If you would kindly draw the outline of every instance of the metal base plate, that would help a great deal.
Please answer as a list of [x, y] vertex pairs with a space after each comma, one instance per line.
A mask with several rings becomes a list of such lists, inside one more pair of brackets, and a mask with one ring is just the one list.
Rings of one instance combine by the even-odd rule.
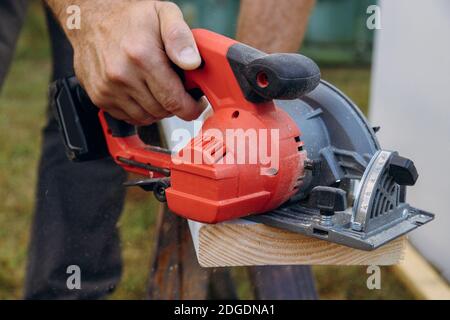
[[420, 226], [433, 220], [435, 216], [428, 212], [417, 209], [406, 204], [403, 204], [396, 209], [402, 211], [401, 217], [387, 225], [367, 233], [353, 230], [351, 222], [351, 208], [344, 212], [337, 212], [331, 221], [321, 221], [321, 217], [318, 211], [298, 205], [280, 208], [268, 213], [260, 215], [250, 216], [246, 218], [248, 220], [287, 230], [294, 232], [355, 248], [368, 251], [373, 250], [392, 240], [401, 236]]

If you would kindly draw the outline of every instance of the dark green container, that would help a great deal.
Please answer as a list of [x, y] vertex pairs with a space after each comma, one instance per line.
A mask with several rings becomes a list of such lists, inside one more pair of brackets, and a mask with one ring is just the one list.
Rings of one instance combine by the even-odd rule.
[[376, 0], [318, 0], [316, 6], [310, 19], [304, 43], [301, 51], [319, 62], [326, 63], [370, 63], [374, 31], [367, 28], [366, 23], [368, 16], [366, 12], [367, 8], [372, 4], [376, 4]]
[[[309, 56], [321, 64], [339, 64], [370, 63], [373, 37], [373, 31], [366, 28], [366, 20], [368, 16], [366, 12], [368, 6], [376, 3], [376, 0], [317, 0], [316, 5], [310, 18], [304, 43], [301, 52]], [[231, 37], [235, 34], [239, 9], [239, 0], [174, 0], [180, 6], [188, 23], [192, 28], [199, 27], [206, 28]]]
[[192, 28], [205, 28], [230, 37], [234, 37], [236, 28], [240, 2], [239, 0], [175, 0], [174, 2], [179, 5], [183, 12], [185, 19]]

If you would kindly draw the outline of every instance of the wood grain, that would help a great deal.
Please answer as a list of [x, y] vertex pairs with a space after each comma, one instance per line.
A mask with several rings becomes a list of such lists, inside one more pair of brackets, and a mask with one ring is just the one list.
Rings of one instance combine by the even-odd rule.
[[294, 233], [243, 220], [211, 225], [203, 224], [190, 221], [190, 227], [199, 263], [203, 267], [243, 266], [260, 265], [300, 265], [304, 264], [317, 265], [391, 265], [399, 263], [403, 256], [406, 238], [404, 237], [395, 240], [374, 251], [363, 251]]

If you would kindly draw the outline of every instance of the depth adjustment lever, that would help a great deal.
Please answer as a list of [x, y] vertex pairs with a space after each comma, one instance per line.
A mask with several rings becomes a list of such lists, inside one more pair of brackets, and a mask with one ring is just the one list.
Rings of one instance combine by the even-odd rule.
[[346, 193], [344, 190], [337, 188], [325, 186], [318, 186], [312, 189], [310, 197], [310, 204], [311, 206], [320, 210], [321, 220], [321, 224], [325, 226], [330, 226], [332, 223], [332, 216], [337, 212], [346, 210], [347, 206], [347, 200]]

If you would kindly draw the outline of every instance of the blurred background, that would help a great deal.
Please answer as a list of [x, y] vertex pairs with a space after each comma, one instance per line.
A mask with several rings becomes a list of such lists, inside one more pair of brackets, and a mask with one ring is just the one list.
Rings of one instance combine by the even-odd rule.
[[[43, 12], [39, 1], [33, 0], [29, 11], [26, 24], [22, 32], [11, 70], [0, 96], [0, 289], [0, 299], [12, 299], [21, 298], [25, 269], [28, 238], [32, 215], [36, 178], [36, 170], [40, 149], [40, 131], [44, 124], [48, 80], [50, 76], [50, 52]], [[332, 83], [345, 93], [367, 114], [368, 110], [371, 73], [371, 63], [374, 31], [366, 29], [367, 7], [377, 1], [355, 0], [318, 0], [310, 20], [307, 35], [301, 51], [318, 62], [324, 79]], [[124, 263], [124, 272], [121, 283], [111, 299], [145, 299], [154, 237], [156, 203], [152, 196], [136, 188], [128, 192], [125, 212], [120, 221]], [[382, 267], [382, 290], [368, 290], [366, 286], [367, 275], [365, 267], [347, 267], [319, 266], [314, 268], [317, 286], [321, 299], [414, 299], [413, 294], [390, 267]], [[175, 0], [181, 7], [187, 20], [192, 27], [202, 26], [233, 37], [236, 26], [236, 18], [239, 7], [239, 0]], [[240, 298], [252, 298], [245, 268], [233, 268], [233, 276], [237, 281]]]

